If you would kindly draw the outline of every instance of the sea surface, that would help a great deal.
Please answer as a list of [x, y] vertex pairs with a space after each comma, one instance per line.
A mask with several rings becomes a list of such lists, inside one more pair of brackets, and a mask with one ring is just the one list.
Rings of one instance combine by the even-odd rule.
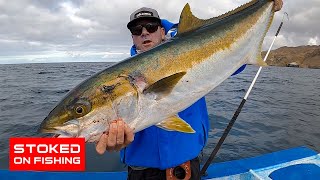
[[[306, 146], [320, 153], [320, 69], [309, 69], [278, 67], [265, 67], [262, 71], [245, 105], [234, 126], [213, 162], [219, 162], [245, 158], [299, 146]], [[8, 169], [8, 146], [10, 137], [23, 137], [40, 136], [36, 131], [42, 121], [52, 109], [64, 96], [70, 90], [78, 84], [95, 73], [111, 65], [113, 63], [54, 63], [50, 64], [30, 64], [0, 65], [0, 169]], [[206, 96], [207, 103], [210, 119], [211, 128], [207, 145], [203, 153], [203, 165], [216, 144], [245, 94], [258, 68], [254, 66], [248, 66], [243, 73], [230, 77]], [[96, 153], [94, 144], [86, 144], [86, 171], [120, 171], [126, 168], [120, 162], [118, 153], [107, 153], [101, 156]]]

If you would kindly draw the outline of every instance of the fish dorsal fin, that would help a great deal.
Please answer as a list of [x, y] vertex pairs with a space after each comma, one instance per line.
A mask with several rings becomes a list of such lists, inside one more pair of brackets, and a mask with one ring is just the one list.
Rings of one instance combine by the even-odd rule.
[[192, 14], [189, 3], [187, 3], [184, 7], [181, 13], [178, 28], [178, 34], [181, 34], [187, 32], [192, 31], [206, 24], [206, 20], [203, 20], [196, 17]]
[[182, 119], [176, 115], [174, 116], [172, 116], [161, 122], [156, 125], [156, 126], [168, 131], [175, 131], [187, 133], [195, 133], [194, 129], [186, 122]]
[[232, 15], [247, 8], [248, 7], [253, 5], [259, 1], [257, 0], [251, 0], [251, 1], [235, 9], [223, 14], [216, 17], [213, 17], [209, 19], [203, 20], [204, 19], [200, 19], [194, 16], [191, 11], [190, 6], [188, 3], [185, 5], [181, 13], [178, 28], [178, 33], [176, 34], [182, 34], [186, 32], [189, 32], [201, 27], [202, 26], [210, 24], [215, 22], [224, 18]]
[[182, 77], [187, 73], [185, 72], [178, 72], [180, 73], [173, 74], [164, 78], [163, 78], [152, 84], [143, 91], [144, 94], [151, 93], [155, 93], [156, 95], [156, 99], [160, 99], [169, 94]]

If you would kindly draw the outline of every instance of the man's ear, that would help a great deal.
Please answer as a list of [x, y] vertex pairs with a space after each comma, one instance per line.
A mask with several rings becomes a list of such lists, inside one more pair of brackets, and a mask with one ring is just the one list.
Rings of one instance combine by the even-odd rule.
[[162, 40], [165, 40], [165, 30], [162, 26], [161, 28], [161, 36]]
[[134, 39], [132, 34], [131, 36], [133, 45], [134, 44], [135, 45]]

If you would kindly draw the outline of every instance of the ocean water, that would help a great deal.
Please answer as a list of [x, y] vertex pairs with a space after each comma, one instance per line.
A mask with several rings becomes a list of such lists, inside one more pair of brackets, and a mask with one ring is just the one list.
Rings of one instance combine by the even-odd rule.
[[[214, 162], [226, 161], [255, 156], [276, 151], [299, 146], [306, 146], [320, 152], [320, 69], [309, 69], [277, 67], [265, 67], [262, 72], [233, 128], [219, 152]], [[42, 121], [67, 92], [81, 82], [95, 73], [111, 65], [111, 63], [56, 63], [51, 64], [32, 64], [0, 65], [0, 169], [8, 169], [8, 145], [10, 137], [24, 137], [39, 136], [36, 131]], [[203, 152], [203, 164], [215, 146], [246, 92], [258, 68], [254, 66], [247, 66], [246, 70], [237, 76], [232, 76], [208, 94], [206, 98], [210, 119], [211, 128], [207, 145]], [[95, 151], [94, 144], [86, 144], [86, 171], [120, 171], [126, 168], [120, 162], [118, 153], [107, 153], [99, 156]]]

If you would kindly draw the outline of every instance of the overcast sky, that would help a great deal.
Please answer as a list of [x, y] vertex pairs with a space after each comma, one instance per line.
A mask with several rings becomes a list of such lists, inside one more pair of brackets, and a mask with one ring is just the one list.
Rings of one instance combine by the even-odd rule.
[[[126, 27], [130, 14], [135, 10], [143, 6], [157, 9], [161, 17], [174, 22], [178, 21], [182, 9], [188, 1], [194, 14], [198, 17], [204, 19], [219, 15], [233, 9], [250, 0], [172, 0], [168, 1], [158, 0], [71, 0], [0, 0], [0, 64], [7, 63], [60, 62], [73, 61], [82, 62], [86, 61], [91, 62], [100, 62], [119, 61], [129, 56], [129, 49], [132, 43], [131, 37]], [[275, 43], [274, 48], [285, 46], [314, 45], [319, 45], [320, 41], [320, 0], [284, 0], [284, 6], [281, 12], [277, 12], [271, 28], [264, 42], [264, 51], [270, 45], [276, 30], [285, 12], [289, 14], [289, 21], [286, 20], [282, 30]]]

